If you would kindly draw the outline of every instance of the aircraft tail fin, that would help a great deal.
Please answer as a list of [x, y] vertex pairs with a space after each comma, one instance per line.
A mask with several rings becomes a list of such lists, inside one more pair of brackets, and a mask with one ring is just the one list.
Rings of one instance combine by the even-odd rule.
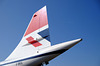
[[[49, 29], [47, 15], [46, 6], [43, 7], [43, 8], [38, 11], [34, 14], [28, 27], [24, 35], [24, 36], [28, 42], [28, 43], [33, 45], [35, 47], [42, 47], [38, 49], [40, 49], [50, 46], [51, 46], [50, 40]], [[27, 45], [27, 44], [26, 43], [26, 45]]]
[[38, 53], [36, 52], [44, 48], [51, 46], [50, 37], [49, 33], [49, 29], [47, 15], [46, 6], [43, 7], [43, 8], [38, 11], [33, 15], [31, 20], [22, 39], [18, 45], [8, 58], [6, 60], [12, 59], [15, 58], [19, 58], [28, 56]]

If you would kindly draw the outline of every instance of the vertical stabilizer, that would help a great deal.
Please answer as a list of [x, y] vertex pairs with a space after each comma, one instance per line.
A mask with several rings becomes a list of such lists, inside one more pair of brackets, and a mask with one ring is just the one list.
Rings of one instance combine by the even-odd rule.
[[18, 45], [8, 58], [6, 60], [19, 58], [24, 57], [30, 56], [37, 53], [37, 51], [38, 51], [47, 47], [51, 46], [50, 40], [49, 29], [47, 15], [46, 6], [44, 6], [44, 7], [35, 13], [34, 14], [32, 17], [32, 18], [28, 26], [24, 35], [22, 39]]

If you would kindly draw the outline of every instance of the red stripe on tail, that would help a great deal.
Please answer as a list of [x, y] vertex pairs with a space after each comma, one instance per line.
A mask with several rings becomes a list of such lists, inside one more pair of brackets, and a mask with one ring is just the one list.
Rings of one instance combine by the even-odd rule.
[[35, 47], [37, 47], [43, 45], [38, 42], [39, 41], [34, 40], [34, 38], [30, 36], [31, 37], [26, 38], [26, 39], [28, 42], [29, 43], [33, 45]]
[[32, 18], [32, 19], [24, 35], [25, 36], [29, 34], [42, 27], [48, 24], [47, 15], [46, 6], [44, 7], [35, 13], [33, 17]]

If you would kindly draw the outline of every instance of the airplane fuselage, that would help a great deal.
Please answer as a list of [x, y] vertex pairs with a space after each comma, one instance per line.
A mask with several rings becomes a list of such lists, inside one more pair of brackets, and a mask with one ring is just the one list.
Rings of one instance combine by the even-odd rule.
[[83, 39], [78, 39], [74, 40], [66, 42], [59, 44], [46, 48], [43, 50], [37, 52], [37, 54], [32, 56], [20, 59], [11, 60], [9, 61], [5, 61], [0, 63], [0, 66], [41, 66], [43, 64], [48, 64], [49, 61], [61, 54], [72, 47], [73, 46], [82, 40]]

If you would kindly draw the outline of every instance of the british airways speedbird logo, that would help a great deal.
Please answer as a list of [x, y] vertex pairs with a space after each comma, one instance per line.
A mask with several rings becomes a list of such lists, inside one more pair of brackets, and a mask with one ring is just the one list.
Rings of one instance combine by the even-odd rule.
[[30, 36], [31, 37], [26, 38], [26, 39], [28, 42], [29, 43], [33, 45], [35, 47], [41, 46], [43, 44], [41, 44], [36, 40], [34, 40], [34, 38]]

